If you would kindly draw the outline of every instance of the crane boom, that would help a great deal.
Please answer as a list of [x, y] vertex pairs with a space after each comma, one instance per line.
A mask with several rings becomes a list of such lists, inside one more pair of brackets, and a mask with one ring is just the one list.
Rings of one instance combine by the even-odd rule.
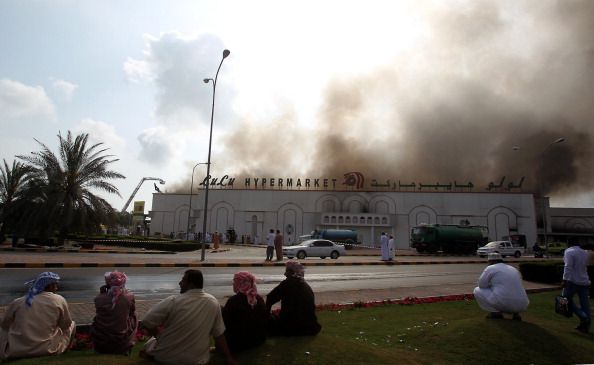
[[138, 184], [125, 204], [121, 211], [125, 212], [134, 197], [140, 188], [143, 183], [148, 180], [156, 180], [160, 182], [160, 184], [165, 184], [165, 181], [159, 178], [153, 177], [143, 177]]

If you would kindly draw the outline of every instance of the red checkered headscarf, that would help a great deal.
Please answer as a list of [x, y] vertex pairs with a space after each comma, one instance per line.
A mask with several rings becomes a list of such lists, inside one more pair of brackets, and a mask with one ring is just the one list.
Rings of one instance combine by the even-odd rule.
[[249, 272], [245, 271], [241, 271], [236, 273], [235, 274], [233, 280], [233, 289], [235, 293], [240, 293], [246, 295], [248, 303], [253, 307], [257, 304], [257, 296], [256, 277]]
[[104, 275], [105, 281], [108, 287], [108, 293], [112, 298], [112, 308], [114, 308], [120, 295], [126, 291], [125, 285], [127, 278], [126, 274], [116, 270], [112, 272], [106, 272]]

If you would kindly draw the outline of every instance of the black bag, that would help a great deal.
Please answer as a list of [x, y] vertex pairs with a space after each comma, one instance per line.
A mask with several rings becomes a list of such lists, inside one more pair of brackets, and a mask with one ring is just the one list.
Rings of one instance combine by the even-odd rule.
[[559, 314], [569, 318], [572, 317], [573, 313], [569, 306], [569, 300], [565, 297], [563, 295], [559, 295], [555, 297], [555, 312]]

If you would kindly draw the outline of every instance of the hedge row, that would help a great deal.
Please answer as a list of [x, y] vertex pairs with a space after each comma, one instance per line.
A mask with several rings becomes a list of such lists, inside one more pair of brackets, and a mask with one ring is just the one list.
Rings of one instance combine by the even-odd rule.
[[548, 261], [534, 262], [524, 262], [519, 264], [519, 269], [524, 280], [537, 282], [556, 284], [561, 283], [562, 280], [564, 263], [562, 261], [554, 260], [546, 260]]
[[[191, 242], [182, 242], [160, 241], [146, 241], [124, 240], [112, 240], [91, 239], [75, 241], [83, 247], [87, 246], [90, 244], [97, 244], [107, 246], [111, 246], [131, 248], [143, 248], [147, 250], [155, 250], [166, 251], [183, 252], [199, 250], [202, 248], [201, 243]], [[208, 249], [210, 246], [206, 244], [205, 248]]]

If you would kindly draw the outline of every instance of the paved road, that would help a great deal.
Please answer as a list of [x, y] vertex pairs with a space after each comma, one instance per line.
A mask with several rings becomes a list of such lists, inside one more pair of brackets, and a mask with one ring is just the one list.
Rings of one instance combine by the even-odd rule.
[[[461, 284], [473, 285], [485, 265], [479, 264], [453, 264], [447, 265], [397, 266], [331, 266], [311, 267], [306, 269], [306, 279], [316, 293], [328, 291], [347, 291], [367, 289], [383, 289], [438, 285]], [[127, 268], [122, 269], [129, 277], [128, 288], [133, 291], [138, 299], [147, 300], [161, 299], [179, 291], [178, 283], [186, 268]], [[62, 276], [60, 293], [70, 302], [91, 302], [99, 287], [104, 284], [102, 276], [106, 270], [102, 268], [78, 268], [64, 269], [51, 269]], [[39, 269], [2, 269], [0, 273], [0, 306], [6, 305], [14, 298], [24, 294], [25, 290], [23, 283], [33, 278], [39, 273]], [[232, 277], [235, 272], [244, 269], [232, 268], [202, 268], [205, 278], [205, 289], [216, 297], [221, 298], [232, 294]], [[282, 268], [276, 267], [247, 268], [257, 276], [259, 291], [265, 295], [284, 278]]]

